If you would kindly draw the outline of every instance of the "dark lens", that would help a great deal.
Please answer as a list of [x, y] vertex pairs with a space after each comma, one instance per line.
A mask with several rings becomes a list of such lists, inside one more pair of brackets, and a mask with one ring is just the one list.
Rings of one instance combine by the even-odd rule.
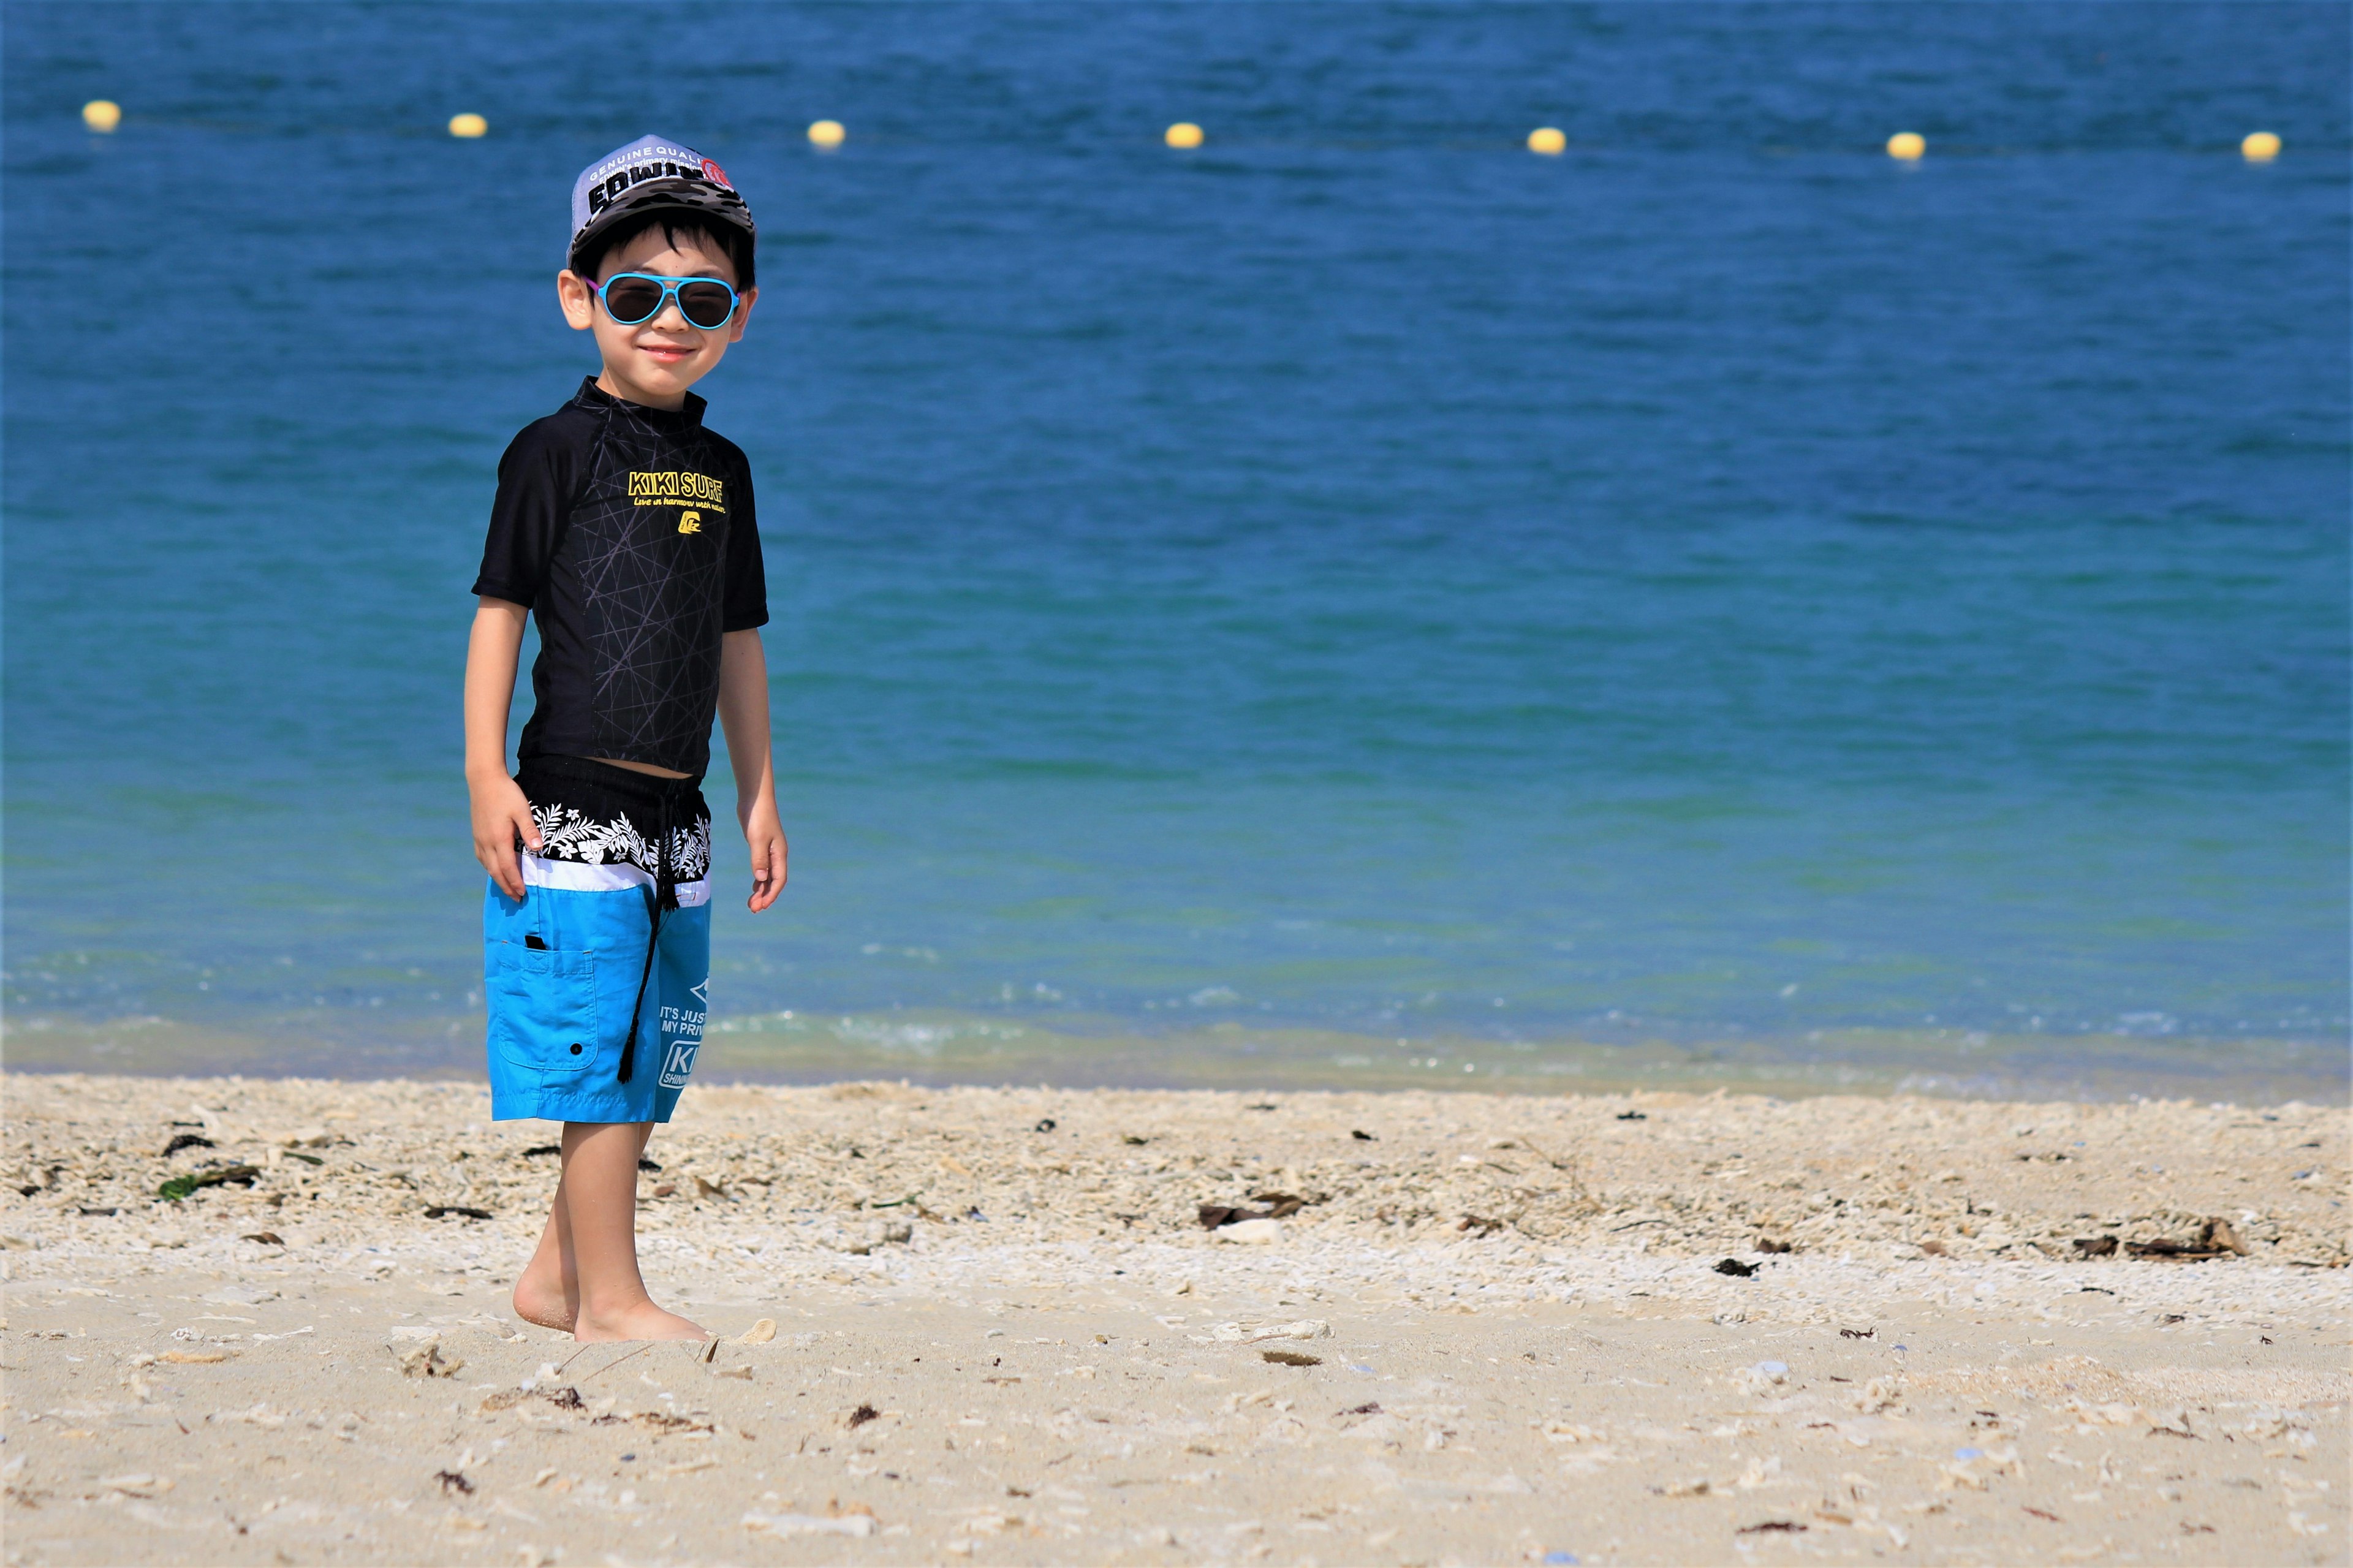
[[604, 295], [607, 310], [616, 323], [637, 324], [649, 320], [660, 307], [664, 292], [660, 285], [642, 278], [626, 277], [612, 280], [606, 288]]
[[699, 328], [712, 329], [724, 324], [732, 314], [735, 300], [728, 288], [716, 282], [697, 281], [682, 285], [677, 292], [682, 313], [689, 321]]

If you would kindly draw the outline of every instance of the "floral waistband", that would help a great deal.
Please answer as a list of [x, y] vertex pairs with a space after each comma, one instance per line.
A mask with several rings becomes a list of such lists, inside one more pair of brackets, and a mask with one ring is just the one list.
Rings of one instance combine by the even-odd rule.
[[[533, 818], [542, 839], [541, 857], [591, 865], [629, 864], [658, 879], [662, 873], [660, 825], [650, 822], [641, 828], [626, 811], [617, 811], [602, 819], [574, 805], [554, 803], [532, 805]], [[707, 876], [711, 863], [712, 821], [706, 811], [697, 811], [691, 821], [672, 824], [668, 836], [668, 874], [674, 883], [697, 882]]]

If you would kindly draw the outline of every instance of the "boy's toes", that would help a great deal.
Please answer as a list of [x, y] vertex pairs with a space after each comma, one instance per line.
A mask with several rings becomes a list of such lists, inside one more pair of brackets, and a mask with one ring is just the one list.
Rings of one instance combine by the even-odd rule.
[[709, 1332], [690, 1320], [647, 1302], [607, 1314], [582, 1313], [572, 1330], [579, 1341], [703, 1341], [712, 1337]]

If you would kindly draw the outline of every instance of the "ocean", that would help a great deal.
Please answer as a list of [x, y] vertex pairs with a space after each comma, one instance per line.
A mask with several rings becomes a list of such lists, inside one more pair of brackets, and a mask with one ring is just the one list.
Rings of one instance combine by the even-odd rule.
[[[723, 162], [762, 224], [760, 300], [746, 338], [700, 390], [754, 465], [774, 617], [766, 631], [791, 889], [753, 917], [741, 839], [721, 832], [709, 1077], [1559, 1089], [1630, 1084], [2229, 1098], [2342, 1097], [2348, 1087], [2348, 12], [2339, 5], [5, 5], [5, 1055], [13, 1068], [345, 1074], [480, 1072], [480, 893], [459, 772], [459, 678], [495, 460], [595, 364], [554, 305], [575, 173], [649, 131]], [[81, 124], [92, 98], [122, 104], [112, 135]], [[1926, 137], [1916, 164], [1882, 151], [1895, 131]], [[2255, 130], [2284, 140], [2271, 163], [2239, 155]]]

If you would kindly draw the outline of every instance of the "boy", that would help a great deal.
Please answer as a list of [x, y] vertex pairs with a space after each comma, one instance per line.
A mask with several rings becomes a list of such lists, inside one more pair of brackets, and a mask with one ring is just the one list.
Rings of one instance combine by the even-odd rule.
[[[562, 1173], [540, 1245], [512, 1292], [519, 1316], [588, 1341], [705, 1338], [701, 1327], [652, 1303], [638, 1268], [634, 1230], [638, 1162], [655, 1123], [667, 1121], [694, 1064], [703, 1027], [708, 977], [711, 818], [700, 792], [714, 708], [724, 728], [753, 873], [752, 910], [767, 909], [786, 883], [786, 850], [775, 800], [761, 626], [768, 617], [750, 476], [743, 452], [700, 424], [704, 402], [688, 391], [740, 340], [755, 297], [754, 220], [716, 163], [650, 135], [594, 163], [575, 183], [568, 266], [556, 278], [565, 321], [593, 335], [603, 366], [558, 413], [525, 427], [504, 454], [480, 578], [465, 685], [466, 763], [475, 852], [491, 877], [485, 903], [487, 1048], [495, 1119], [560, 1119]], [[505, 772], [506, 723], [526, 616], [537, 616], [542, 642], [514, 777]]]

